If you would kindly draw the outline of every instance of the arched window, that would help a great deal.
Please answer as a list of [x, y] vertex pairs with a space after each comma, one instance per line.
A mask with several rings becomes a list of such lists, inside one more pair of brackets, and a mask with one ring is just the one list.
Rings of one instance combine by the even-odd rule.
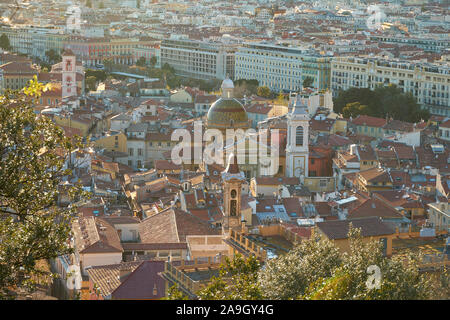
[[304, 130], [302, 126], [298, 126], [296, 129], [296, 146], [303, 146], [303, 142]]

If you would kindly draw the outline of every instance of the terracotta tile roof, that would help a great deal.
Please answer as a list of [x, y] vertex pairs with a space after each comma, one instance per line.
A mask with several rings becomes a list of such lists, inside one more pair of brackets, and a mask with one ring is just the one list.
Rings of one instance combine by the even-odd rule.
[[274, 177], [262, 176], [260, 177], [256, 177], [255, 179], [257, 184], [260, 185], [298, 185], [301, 183], [300, 182], [299, 178], [295, 177]]
[[36, 75], [38, 74], [37, 69], [33, 67], [30, 63], [25, 63], [22, 61], [11, 61], [0, 66], [0, 69], [2, 69], [5, 75], [17, 74], [18, 75], [27, 74], [31, 75], [35, 74]]
[[382, 201], [377, 199], [368, 199], [357, 207], [350, 211], [348, 217], [351, 218], [375, 217], [386, 218], [397, 218], [399, 219], [403, 217], [403, 215], [393, 208]]
[[358, 147], [358, 153], [361, 161], [362, 160], [377, 160], [376, 155], [374, 151], [370, 145], [365, 146], [361, 145], [359, 146]]
[[193, 215], [204, 221], [209, 222], [210, 220], [209, 214], [207, 209], [190, 209], [189, 212]]
[[319, 120], [313, 119], [311, 120], [310, 121], [310, 129], [316, 131], [323, 131], [330, 132], [334, 125], [336, 121], [335, 119], [331, 119]]
[[441, 123], [439, 126], [440, 127], [446, 128], [450, 128], [450, 119], [446, 121]]
[[383, 128], [388, 130], [392, 130], [406, 132], [410, 132], [414, 131], [414, 124], [412, 123], [402, 121], [398, 120], [391, 120], [386, 124], [385, 124]]
[[386, 119], [368, 116], [366, 115], [358, 115], [358, 117], [352, 120], [352, 123], [355, 125], [364, 125], [374, 127], [383, 127], [386, 123], [387, 122]]
[[327, 216], [331, 216], [331, 208], [328, 202], [315, 202], [313, 203], [315, 207], [317, 212], [320, 216], [321, 217]]
[[79, 253], [95, 253], [118, 252], [123, 252], [119, 237], [114, 227], [105, 220], [95, 217], [80, 217], [72, 223], [72, 228]]
[[368, 183], [383, 182], [392, 182], [391, 178], [388, 172], [382, 169], [378, 168], [372, 168], [370, 169], [358, 172], [358, 175], [364, 178]]
[[364, 237], [390, 235], [395, 233], [386, 223], [382, 222], [380, 218], [376, 217], [369, 217], [367, 218], [354, 219], [342, 220], [336, 220], [320, 222], [316, 224], [317, 228], [322, 232], [330, 239], [348, 239], [349, 224], [352, 223], [353, 228], [361, 228], [361, 235]]
[[303, 216], [303, 212], [302, 207], [300, 203], [300, 199], [296, 197], [292, 197], [290, 198], [283, 198], [282, 201], [288, 215], [290, 215], [293, 213], [295, 213], [297, 217], [301, 217]]
[[195, 98], [195, 103], [210, 104], [214, 103], [218, 98], [216, 95], [203, 95], [197, 94]]
[[139, 232], [142, 243], [166, 243], [186, 242], [186, 235], [210, 235], [219, 234], [218, 230], [213, 229], [208, 223], [189, 213], [176, 209], [169, 208], [145, 219], [141, 223], [139, 227]]
[[139, 224], [140, 222], [139, 218], [131, 216], [106, 216], [101, 218], [106, 221], [112, 225], [123, 224]]
[[165, 297], [166, 293], [165, 291], [166, 283], [164, 279], [158, 274], [164, 271], [165, 261], [144, 261], [130, 274], [124, 280], [112, 293], [112, 299], [159, 299]]
[[100, 294], [105, 297], [110, 295], [121, 284], [120, 279], [120, 270], [125, 268], [130, 270], [132, 272], [143, 262], [139, 261], [134, 262], [123, 262], [119, 264], [101, 266], [97, 266], [86, 268], [89, 278], [92, 283], [97, 286], [100, 291]]
[[168, 160], [155, 160], [154, 162], [156, 171], [157, 170], [180, 170], [182, 169], [182, 165], [177, 165], [172, 162]]
[[253, 104], [246, 109], [247, 113], [266, 114], [267, 114], [272, 110], [272, 106], [268, 106], [263, 104]]
[[124, 251], [135, 251], [156, 250], [173, 250], [182, 249], [187, 250], [187, 243], [123, 243], [122, 246], [123, 244]]

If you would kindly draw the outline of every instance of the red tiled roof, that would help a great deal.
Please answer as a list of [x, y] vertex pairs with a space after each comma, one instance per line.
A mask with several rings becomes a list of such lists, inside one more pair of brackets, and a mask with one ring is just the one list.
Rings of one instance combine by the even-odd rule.
[[355, 125], [364, 125], [374, 127], [383, 127], [386, 123], [387, 122], [386, 119], [368, 116], [366, 115], [358, 115], [358, 117], [352, 120], [352, 123]]

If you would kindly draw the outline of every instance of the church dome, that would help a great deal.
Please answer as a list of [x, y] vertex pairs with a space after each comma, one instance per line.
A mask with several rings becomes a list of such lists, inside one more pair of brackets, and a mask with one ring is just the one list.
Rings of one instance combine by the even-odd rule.
[[233, 92], [234, 86], [232, 80], [228, 79], [225, 79], [222, 84], [222, 97], [213, 103], [210, 108], [207, 115], [207, 127], [210, 128], [222, 129], [233, 128], [249, 128], [249, 122], [247, 112], [241, 103], [233, 97]]

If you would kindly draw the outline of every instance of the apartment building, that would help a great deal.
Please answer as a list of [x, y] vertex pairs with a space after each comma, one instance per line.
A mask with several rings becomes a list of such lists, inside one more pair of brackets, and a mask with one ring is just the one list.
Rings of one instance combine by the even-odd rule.
[[151, 41], [144, 41], [137, 38], [127, 38], [113, 37], [97, 38], [75, 37], [71, 37], [67, 42], [65, 47], [73, 51], [79, 59], [81, 59], [86, 66], [94, 66], [97, 64], [103, 64], [104, 59], [110, 59], [116, 64], [126, 64], [131, 65], [135, 60], [135, 49], [143, 46], [152, 44]]
[[0, 91], [4, 92], [3, 91], [7, 89], [15, 90], [19, 90], [23, 88], [28, 85], [29, 81], [33, 79], [33, 77], [38, 75], [38, 71], [37, 67], [28, 63], [20, 61], [13, 61], [4, 64], [0, 66]]
[[446, 116], [450, 115], [450, 66], [442, 64], [418, 63], [396, 60], [390, 60], [379, 58], [342, 57], [333, 59], [331, 67], [331, 87], [333, 91], [333, 95], [337, 95], [339, 89], [346, 90], [352, 87], [361, 88], [369, 88], [373, 90], [376, 86], [394, 84], [400, 88], [405, 92], [409, 92], [416, 98], [418, 103], [429, 110], [433, 114], [443, 115]]
[[235, 79], [254, 79], [258, 80], [260, 86], [267, 86], [273, 91], [296, 91], [301, 89], [304, 80], [309, 77], [313, 79], [312, 86], [321, 90], [329, 88], [331, 67], [330, 69], [331, 57], [305, 51], [301, 49], [270, 44], [256, 43], [245, 43], [240, 47], [236, 53]]
[[22, 27], [12, 26], [0, 26], [0, 34], [5, 34], [9, 39], [13, 51], [46, 60], [45, 52], [52, 49], [60, 53], [64, 48], [64, 44], [67, 40], [69, 36], [63, 33], [63, 30], [52, 27], [20, 26]]
[[166, 63], [173, 67], [178, 75], [191, 78], [207, 80], [212, 79], [218, 79], [222, 80], [227, 77], [234, 79], [235, 56], [236, 46], [232, 44], [227, 44], [220, 42], [208, 42], [184, 39], [167, 39], [162, 41], [160, 48], [161, 56], [161, 67]]
[[426, 51], [437, 52], [437, 53], [441, 52], [450, 46], [450, 40], [443, 37], [441, 38], [419, 37], [421, 38], [415, 37], [404, 37], [384, 35], [371, 35], [369, 40], [375, 41], [379, 43], [384, 43], [402, 45], [409, 45], [417, 47]]

